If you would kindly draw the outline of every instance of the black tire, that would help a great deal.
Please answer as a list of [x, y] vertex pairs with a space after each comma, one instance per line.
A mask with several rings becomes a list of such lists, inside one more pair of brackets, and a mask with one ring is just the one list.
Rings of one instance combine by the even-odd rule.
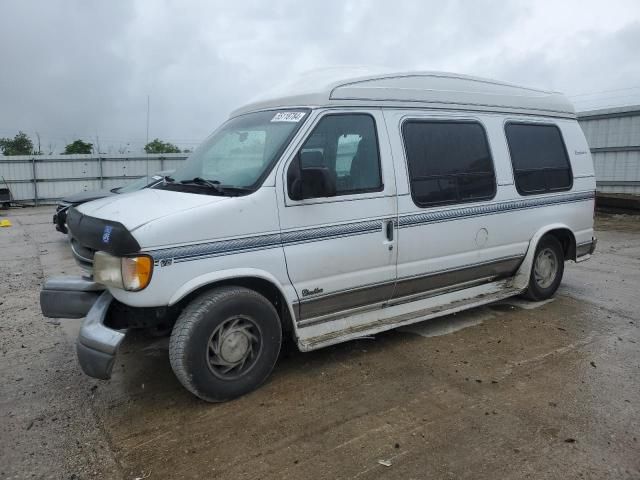
[[[551, 235], [546, 235], [538, 243], [532, 264], [528, 288], [524, 296], [530, 300], [539, 301], [545, 300], [553, 296], [557, 290], [562, 280], [564, 269], [564, 252], [561, 244], [555, 236]], [[536, 270], [537, 260], [543, 256], [547, 257], [540, 264], [549, 266], [548, 271], [552, 277], [545, 275], [540, 275], [543, 270]], [[553, 265], [550, 264], [555, 261]]]
[[[271, 373], [278, 357], [282, 341], [282, 331], [280, 319], [274, 307], [266, 298], [254, 291], [243, 287], [226, 286], [207, 291], [190, 302], [178, 318], [171, 334], [169, 352], [171, 366], [180, 383], [193, 394], [206, 401], [213, 402], [223, 402], [243, 395], [259, 387]], [[229, 361], [220, 353], [225, 351], [230, 358], [239, 351], [246, 351], [245, 359], [229, 372], [224, 372], [229, 363], [221, 366], [219, 362]], [[217, 345], [218, 351], [213, 347], [209, 345]]]

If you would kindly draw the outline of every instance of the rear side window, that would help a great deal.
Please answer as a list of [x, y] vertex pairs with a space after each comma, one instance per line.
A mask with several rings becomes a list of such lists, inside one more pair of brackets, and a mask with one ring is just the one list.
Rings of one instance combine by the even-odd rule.
[[570, 164], [560, 130], [557, 126], [553, 125], [522, 123], [508, 123], [505, 128], [506, 136], [509, 147], [514, 173], [516, 188], [521, 195], [527, 195], [566, 190], [572, 188], [572, 174]]
[[424, 121], [410, 120], [403, 125], [403, 137], [406, 151], [412, 196], [416, 204], [421, 207], [484, 200], [493, 198], [496, 191], [495, 172], [484, 128], [478, 122], [434, 121]]

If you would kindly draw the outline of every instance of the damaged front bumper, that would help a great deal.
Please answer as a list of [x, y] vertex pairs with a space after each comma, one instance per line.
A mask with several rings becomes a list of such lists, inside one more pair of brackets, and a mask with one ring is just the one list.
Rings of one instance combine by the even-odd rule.
[[77, 355], [82, 370], [89, 376], [100, 379], [110, 379], [118, 348], [126, 335], [126, 330], [118, 330], [108, 327], [105, 323], [110, 306], [113, 300], [111, 294], [100, 285], [85, 277], [53, 277], [45, 282], [40, 296], [42, 313], [45, 317], [54, 318], [85, 318], [77, 340]]

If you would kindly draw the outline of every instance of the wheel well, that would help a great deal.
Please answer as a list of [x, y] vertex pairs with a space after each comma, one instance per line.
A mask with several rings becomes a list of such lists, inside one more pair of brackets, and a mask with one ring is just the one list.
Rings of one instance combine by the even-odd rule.
[[256, 291], [267, 299], [273, 305], [277, 312], [282, 323], [283, 333], [293, 333], [293, 322], [286, 300], [280, 291], [274, 284], [267, 280], [256, 277], [237, 277], [218, 281], [202, 286], [188, 294], [178, 302], [178, 307], [180, 311], [197, 296], [206, 291], [221, 286], [238, 286], [247, 288]]
[[563, 228], [547, 231], [544, 235], [551, 235], [555, 237], [561, 244], [563, 249], [564, 255], [565, 260], [576, 260], [576, 243], [574, 234], [569, 229]]

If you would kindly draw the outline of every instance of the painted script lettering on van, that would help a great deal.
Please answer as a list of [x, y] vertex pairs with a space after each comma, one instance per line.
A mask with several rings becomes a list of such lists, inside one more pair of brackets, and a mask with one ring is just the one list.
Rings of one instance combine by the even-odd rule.
[[168, 259], [163, 259], [157, 260], [154, 262], [154, 266], [165, 267], [173, 265], [173, 258], [166, 258]]
[[318, 294], [323, 293], [323, 289], [317, 287], [312, 290], [307, 289], [303, 289], [302, 292], [301, 291], [303, 297], [305, 297]]

